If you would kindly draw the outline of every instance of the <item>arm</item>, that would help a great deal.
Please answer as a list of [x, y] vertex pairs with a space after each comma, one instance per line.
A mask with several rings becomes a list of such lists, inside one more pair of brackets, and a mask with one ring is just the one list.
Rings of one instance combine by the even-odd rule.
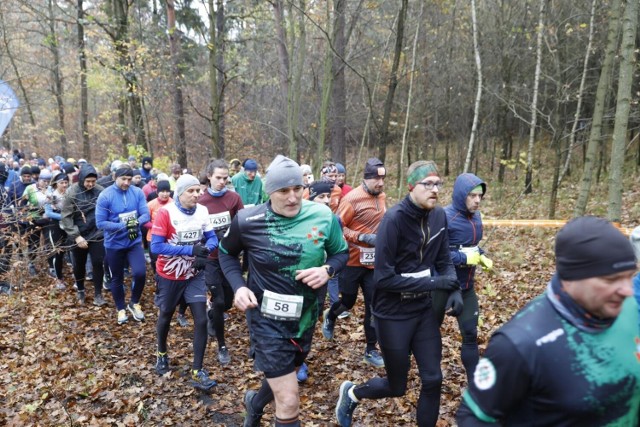
[[219, 252], [219, 261], [224, 274], [229, 283], [234, 291], [237, 292], [239, 288], [247, 286], [243, 277], [241, 264], [238, 256], [244, 248], [242, 244], [239, 224], [238, 223], [238, 215], [232, 221], [229, 230], [218, 246]]
[[80, 235], [79, 228], [75, 225], [74, 221], [75, 203], [74, 205], [75, 192], [66, 195], [64, 202], [61, 213], [60, 225], [61, 229], [65, 231], [69, 237], [75, 240]]
[[209, 250], [210, 252], [215, 250], [218, 246], [219, 242], [216, 234], [214, 230], [209, 230], [204, 232], [204, 236], [206, 240], [205, 245]]
[[54, 211], [52, 207], [51, 203], [46, 203], [44, 206], [45, 214], [47, 218], [50, 218], [56, 220], [60, 220], [61, 218], [61, 213]]
[[138, 204], [137, 210], [138, 214], [138, 218], [137, 219], [140, 224], [145, 224], [151, 220], [150, 212], [146, 202], [146, 199], [141, 189], [136, 188], [135, 192], [137, 196]]
[[531, 376], [525, 361], [518, 350], [508, 338], [498, 332], [491, 339], [483, 358], [478, 363], [474, 379], [463, 396], [463, 400], [456, 417], [459, 427], [500, 425], [514, 408], [525, 398], [531, 381]]
[[355, 212], [351, 203], [345, 201], [339, 205], [336, 213], [339, 217], [343, 225], [342, 231], [346, 240], [352, 243], [359, 244], [358, 237], [360, 232], [353, 230], [349, 228], [352, 221], [355, 215]]
[[120, 222], [116, 216], [116, 221], [112, 221], [109, 219], [110, 205], [109, 201], [107, 198], [109, 192], [105, 192], [101, 192], [97, 200], [95, 212], [96, 224], [97, 228], [103, 230], [112, 232], [121, 231], [126, 229], [126, 224]]

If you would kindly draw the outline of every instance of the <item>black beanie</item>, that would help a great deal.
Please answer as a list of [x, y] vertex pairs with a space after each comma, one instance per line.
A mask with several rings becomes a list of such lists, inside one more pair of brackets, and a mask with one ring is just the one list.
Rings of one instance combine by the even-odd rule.
[[41, 170], [40, 169], [39, 167], [34, 165], [35, 166], [31, 166], [31, 174], [34, 175], [39, 175]]
[[142, 165], [144, 166], [145, 163], [149, 163], [152, 167], [153, 165], [153, 161], [152, 157], [148, 156], [142, 158]]
[[555, 243], [556, 269], [560, 278], [566, 280], [579, 280], [616, 274], [622, 272], [636, 269], [636, 261], [633, 249], [627, 238], [607, 220], [591, 216], [574, 218], [569, 222], [558, 232]]
[[364, 169], [364, 179], [369, 179], [381, 177], [386, 177], [386, 170], [382, 161], [377, 158], [368, 159]]
[[315, 181], [310, 185], [309, 190], [309, 200], [313, 201], [318, 195], [325, 193], [331, 193], [334, 184], [330, 182], [320, 181]]
[[32, 174], [31, 167], [27, 165], [26, 165], [22, 167], [20, 171], [20, 175], [30, 175]]
[[116, 168], [115, 175], [116, 178], [124, 176], [133, 177], [133, 171], [128, 165], [126, 166], [122, 166], [117, 169]]
[[158, 193], [162, 191], [170, 191], [170, 182], [165, 180], [163, 180], [157, 182], [157, 187], [156, 192]]

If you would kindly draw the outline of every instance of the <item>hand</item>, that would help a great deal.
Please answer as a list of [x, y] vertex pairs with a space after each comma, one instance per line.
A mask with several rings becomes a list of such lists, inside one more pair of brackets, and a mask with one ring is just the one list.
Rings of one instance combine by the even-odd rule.
[[459, 289], [450, 293], [447, 300], [445, 307], [446, 313], [447, 315], [456, 317], [460, 316], [463, 310], [463, 301], [461, 292]]
[[375, 246], [376, 240], [376, 234], [361, 234], [358, 236], [358, 240], [371, 246]]
[[88, 242], [81, 236], [77, 236], [75, 240], [75, 241], [79, 248], [86, 249], [88, 248]]
[[313, 267], [307, 269], [301, 270], [297, 270], [295, 279], [301, 281], [305, 284], [313, 289], [317, 289], [326, 284], [329, 279], [328, 271], [323, 267]]
[[239, 309], [244, 312], [249, 309], [258, 307], [257, 299], [254, 293], [247, 287], [243, 286], [235, 292], [234, 301], [234, 305]]
[[428, 282], [429, 282], [427, 286], [428, 290], [437, 290], [452, 291], [459, 290], [459, 284], [458, 280], [447, 276], [439, 276], [427, 278]]
[[466, 265], [474, 265], [474, 266], [478, 264], [480, 259], [480, 255], [479, 251], [477, 247], [472, 247], [474, 248], [463, 248], [459, 251], [464, 254], [466, 258]]
[[139, 231], [139, 224], [136, 218], [131, 218], [126, 222], [126, 227], [128, 231], [128, 236], [129, 240], [133, 241], [134, 240], [138, 237]]
[[200, 244], [197, 244], [192, 246], [192, 256], [201, 257], [207, 257], [210, 253], [209, 249], [205, 246]]
[[207, 260], [207, 256], [196, 256], [195, 260], [192, 262], [192, 266], [196, 271], [200, 271], [204, 269], [206, 265]]
[[493, 266], [493, 261], [489, 258], [484, 255], [481, 255], [480, 258], [479, 263], [484, 271], [488, 271], [492, 270]]

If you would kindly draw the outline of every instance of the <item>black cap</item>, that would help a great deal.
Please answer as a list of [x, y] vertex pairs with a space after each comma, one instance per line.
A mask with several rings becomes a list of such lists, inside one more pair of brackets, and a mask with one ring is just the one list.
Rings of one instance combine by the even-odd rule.
[[382, 161], [377, 158], [368, 159], [364, 169], [364, 179], [370, 179], [375, 178], [382, 177], [386, 176], [386, 170]]
[[318, 195], [325, 193], [331, 193], [334, 184], [329, 182], [323, 181], [314, 181], [309, 187], [309, 200], [313, 201]]
[[157, 182], [157, 188], [156, 192], [158, 193], [162, 191], [170, 191], [170, 182], [165, 180], [164, 180]]
[[569, 222], [558, 232], [555, 243], [556, 269], [560, 278], [566, 280], [579, 280], [616, 274], [622, 272], [636, 269], [636, 261], [633, 249], [628, 239], [606, 219], [590, 216], [574, 218]]
[[20, 171], [20, 175], [32, 175], [31, 166], [26, 165], [22, 167]]

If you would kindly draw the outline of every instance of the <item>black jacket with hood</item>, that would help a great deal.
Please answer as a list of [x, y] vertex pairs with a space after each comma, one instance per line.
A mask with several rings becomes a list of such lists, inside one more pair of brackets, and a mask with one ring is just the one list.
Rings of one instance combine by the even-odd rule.
[[97, 177], [97, 170], [90, 164], [86, 164], [81, 169], [78, 175], [78, 183], [74, 184], [67, 190], [64, 204], [62, 208], [60, 226], [68, 235], [73, 242], [80, 235], [89, 241], [103, 240], [103, 232], [96, 227], [95, 215], [96, 203], [98, 196], [104, 188], [96, 184], [92, 189], [88, 190], [84, 187], [84, 182], [87, 177], [92, 176]]

